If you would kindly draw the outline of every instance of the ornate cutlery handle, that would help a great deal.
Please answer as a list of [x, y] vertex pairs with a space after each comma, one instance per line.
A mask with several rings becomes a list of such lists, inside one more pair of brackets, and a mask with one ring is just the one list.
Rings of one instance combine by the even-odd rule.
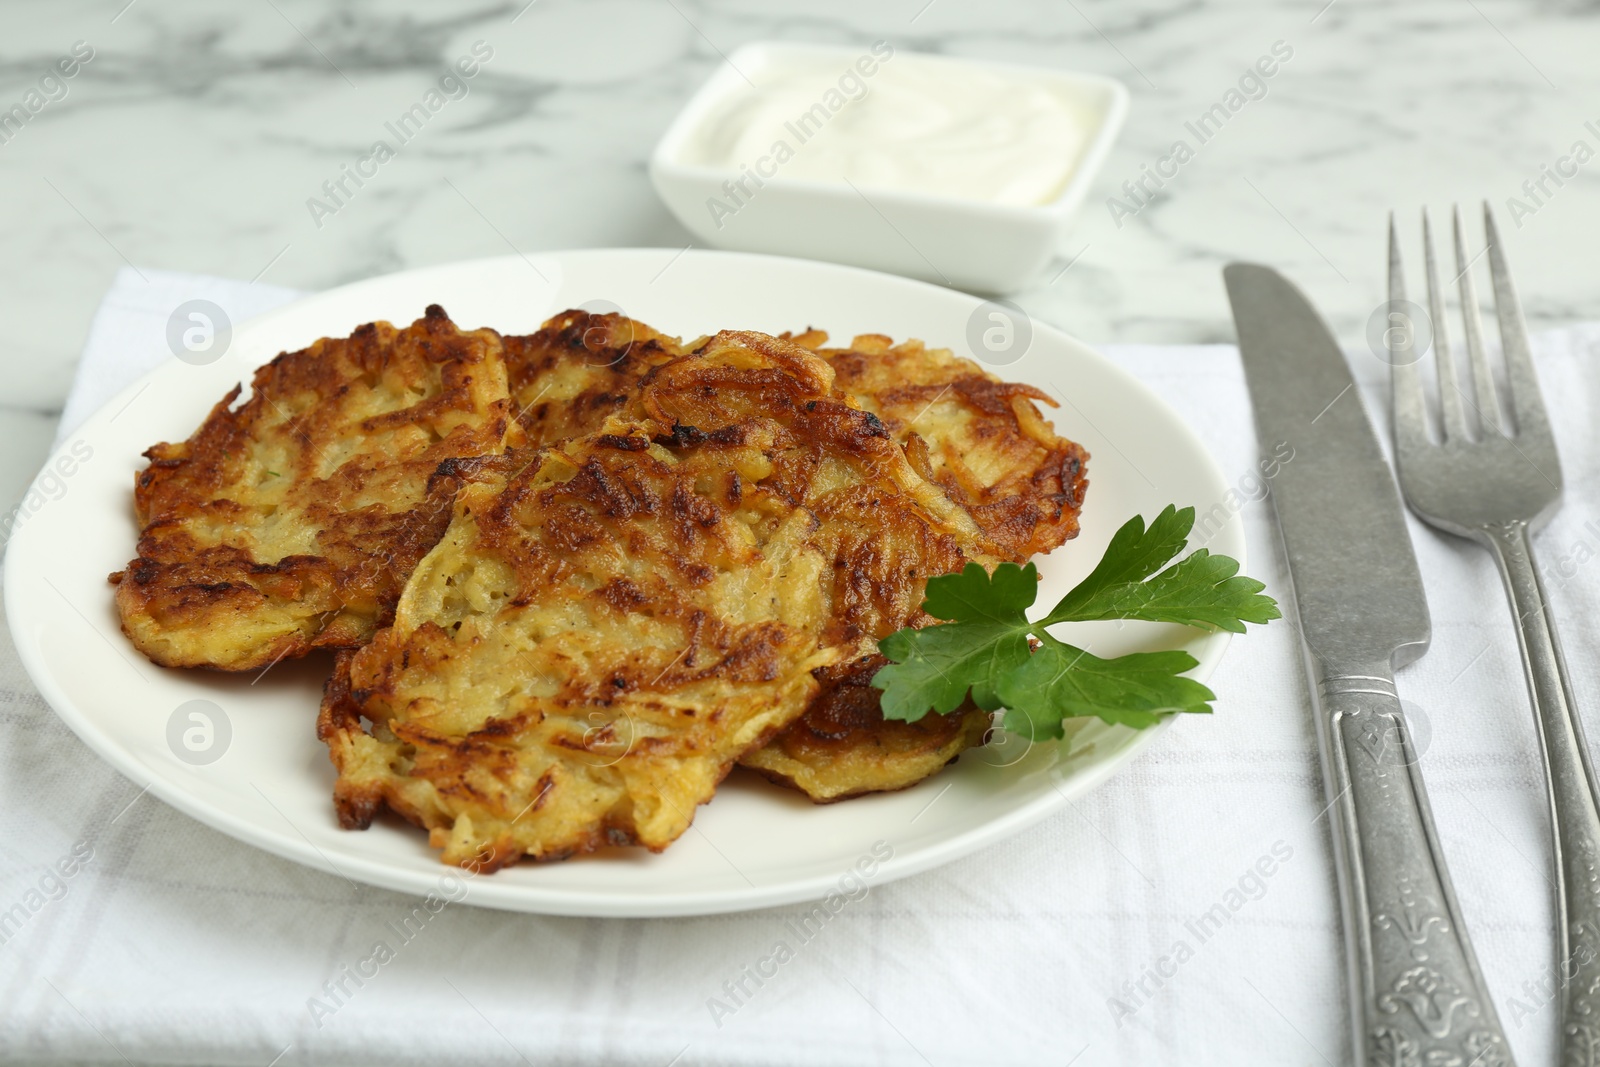
[[1539, 731], [1550, 798], [1557, 870], [1558, 947], [1564, 988], [1561, 1062], [1567, 1067], [1600, 1066], [1600, 811], [1596, 783], [1549, 606], [1533, 560], [1530, 530], [1524, 521], [1485, 526], [1481, 532], [1496, 556], [1517, 621], [1518, 639]]
[[1413, 746], [1387, 664], [1358, 674], [1324, 673], [1319, 684], [1319, 726], [1341, 894], [1358, 1067], [1509, 1067], [1510, 1053], [1462, 924], [1436, 834]]

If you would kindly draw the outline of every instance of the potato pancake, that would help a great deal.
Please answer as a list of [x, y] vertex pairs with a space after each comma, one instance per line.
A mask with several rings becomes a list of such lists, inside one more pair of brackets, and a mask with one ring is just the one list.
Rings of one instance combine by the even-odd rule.
[[[1031, 386], [1003, 382], [974, 363], [912, 339], [897, 345], [884, 335], [858, 335], [847, 348], [826, 348], [827, 333], [810, 330], [788, 337], [821, 355], [834, 368], [836, 388], [858, 398], [863, 407], [879, 416], [915, 468], [973, 516], [1001, 559], [1021, 563], [1076, 536], [1085, 489], [1087, 453], [1077, 444], [1055, 433], [1033, 402], [1055, 403], [1046, 393]], [[886, 662], [875, 654], [835, 670], [804, 715], [762, 748], [746, 755], [741, 763], [820, 802], [906, 788], [939, 771], [963, 751], [986, 742], [990, 716], [970, 704], [945, 716], [929, 715], [915, 724], [884, 720], [870, 678]], [[906, 619], [875, 637], [927, 619]]]
[[[1030, 386], [1006, 383], [946, 349], [930, 349], [917, 340], [896, 345], [883, 335], [861, 335], [845, 348], [828, 348], [826, 332], [811, 330], [787, 337], [822, 356], [835, 371], [834, 390], [848, 394], [880, 418], [921, 474], [972, 515], [997, 557], [1021, 563], [1074, 537], [1086, 486], [1084, 449], [1055, 433], [1033, 402], [1055, 403], [1047, 394]], [[988, 717], [974, 708], [912, 724], [886, 722], [879, 713], [867, 666], [880, 662], [875, 656], [824, 675], [822, 688], [803, 717], [741, 763], [820, 802], [907, 787], [936, 772], [965, 749], [984, 742]], [[536, 335], [505, 339], [513, 393], [531, 442], [549, 443], [595, 428], [604, 417], [625, 412], [643, 377], [684, 348], [679, 341], [626, 317], [572, 310], [551, 318]], [[875, 639], [913, 622], [910, 615], [886, 623]]]
[[810, 330], [791, 339], [816, 351], [834, 367], [837, 388], [861, 399], [861, 405], [881, 418], [917, 468], [972, 514], [981, 529], [1016, 563], [1050, 551], [1076, 536], [1085, 491], [1087, 454], [1078, 444], [1060, 436], [1041, 414], [1035, 402], [1057, 406], [1048, 393], [1029, 385], [1004, 382], [971, 361], [913, 339], [897, 344], [884, 335], [858, 335], [847, 348], [826, 348], [827, 333]]
[[151, 464], [135, 480], [135, 511], [141, 530], [136, 559], [112, 577], [123, 630], [144, 655], [162, 666], [254, 670], [319, 647], [348, 648], [363, 645], [388, 620], [408, 574], [446, 528], [454, 486], [431, 479], [441, 462], [501, 451], [512, 420], [500, 336], [491, 330], [459, 331], [436, 304], [408, 328], [377, 322], [361, 326], [345, 339], [322, 339], [303, 350], [281, 355], [255, 372], [249, 399], [234, 409], [241, 390], [235, 386], [186, 442], [157, 444], [145, 453]]
[[[1058, 435], [1034, 403], [1056, 404], [1046, 392], [1029, 385], [1004, 382], [975, 363], [913, 339], [897, 344], [884, 335], [860, 335], [846, 348], [829, 348], [823, 330], [781, 336], [815, 352], [834, 368], [836, 390], [856, 397], [862, 407], [880, 418], [920, 472], [966, 510], [1009, 559], [1019, 562], [1050, 551], [1076, 536], [1085, 489], [1087, 453], [1075, 443]], [[650, 370], [686, 350], [679, 340], [621, 315], [569, 310], [549, 319], [537, 334], [504, 338], [512, 392], [530, 443], [547, 444], [595, 430], [607, 416], [626, 413], [641, 380]]]
[[659, 851], [682, 833], [735, 761], [798, 717], [822, 688], [816, 672], [869, 655], [876, 636], [918, 617], [925, 576], [957, 569], [986, 542], [970, 515], [913, 469], [880, 420], [834, 389], [830, 365], [807, 349], [765, 335], [728, 331], [645, 372], [636, 397], [641, 417], [612, 416], [598, 432], [545, 447], [451, 464], [442, 472], [461, 481], [449, 530], [412, 573], [390, 626], [359, 651], [341, 654], [318, 724], [339, 775], [334, 796], [342, 825], [364, 828], [384, 806], [427, 828], [446, 862], [496, 868], [525, 856], [551, 860], [610, 844], [635, 843]]
[[993, 718], [970, 701], [950, 714], [929, 714], [915, 723], [885, 720], [881, 713], [881, 691], [871, 686], [871, 678], [889, 661], [875, 654], [818, 671], [822, 687], [803, 715], [765, 745], [745, 754], [739, 763], [781, 784], [803, 791], [815, 802], [827, 803], [872, 793], [904, 789], [938, 772], [967, 749], [984, 744]]

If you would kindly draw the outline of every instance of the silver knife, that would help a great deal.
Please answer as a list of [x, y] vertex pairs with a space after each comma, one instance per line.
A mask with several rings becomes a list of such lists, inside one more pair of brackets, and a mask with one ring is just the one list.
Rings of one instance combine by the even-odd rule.
[[1278, 272], [1260, 265], [1235, 263], [1223, 270], [1262, 449], [1288, 443], [1294, 456], [1275, 475], [1270, 489], [1290, 574], [1312, 691], [1340, 887], [1356, 1064], [1504, 1067], [1512, 1062], [1507, 1044], [1461, 920], [1392, 672], [1426, 652], [1431, 634], [1425, 595], [1395, 483], [1338, 344], [1306, 298]]

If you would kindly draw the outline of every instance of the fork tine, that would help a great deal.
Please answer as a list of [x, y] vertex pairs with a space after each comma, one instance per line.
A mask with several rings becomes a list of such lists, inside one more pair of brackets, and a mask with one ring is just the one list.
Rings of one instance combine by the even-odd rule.
[[1388, 266], [1389, 316], [1385, 337], [1390, 353], [1393, 426], [1398, 455], [1427, 444], [1425, 400], [1418, 365], [1419, 356], [1415, 348], [1415, 324], [1408, 321], [1395, 322], [1396, 317], [1405, 317], [1406, 313], [1401, 309], [1406, 299], [1404, 274], [1394, 217], [1391, 211], [1389, 221], [1389, 262]]
[[1548, 421], [1529, 348], [1526, 327], [1489, 202], [1483, 204], [1486, 235], [1495, 300], [1495, 307], [1505, 358], [1516, 433], [1548, 432]]
[[1466, 424], [1455, 360], [1450, 347], [1444, 312], [1442, 289], [1439, 282], [1429, 217], [1425, 207], [1423, 213], [1423, 228], [1426, 278], [1428, 294], [1428, 312], [1430, 317], [1440, 397], [1442, 440], [1467, 440]]
[[1453, 232], [1456, 267], [1458, 274], [1460, 302], [1474, 396], [1473, 404], [1479, 417], [1481, 437], [1502, 433], [1499, 407], [1482, 337], [1481, 314], [1476, 296], [1471, 262], [1467, 259], [1459, 206], [1453, 206]]

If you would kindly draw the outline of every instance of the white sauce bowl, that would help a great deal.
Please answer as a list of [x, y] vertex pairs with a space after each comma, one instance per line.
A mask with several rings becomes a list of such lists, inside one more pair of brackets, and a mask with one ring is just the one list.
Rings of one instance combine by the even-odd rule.
[[[652, 181], [670, 210], [700, 240], [714, 247], [798, 256], [862, 266], [989, 293], [1010, 292], [1027, 284], [1063, 246], [1068, 220], [1084, 198], [1127, 114], [1128, 92], [1119, 81], [1098, 75], [904, 52], [886, 45], [836, 46], [759, 42], [741, 46], [687, 103], [657, 145], [649, 162]], [[874, 112], [855, 107], [870, 99]]]

